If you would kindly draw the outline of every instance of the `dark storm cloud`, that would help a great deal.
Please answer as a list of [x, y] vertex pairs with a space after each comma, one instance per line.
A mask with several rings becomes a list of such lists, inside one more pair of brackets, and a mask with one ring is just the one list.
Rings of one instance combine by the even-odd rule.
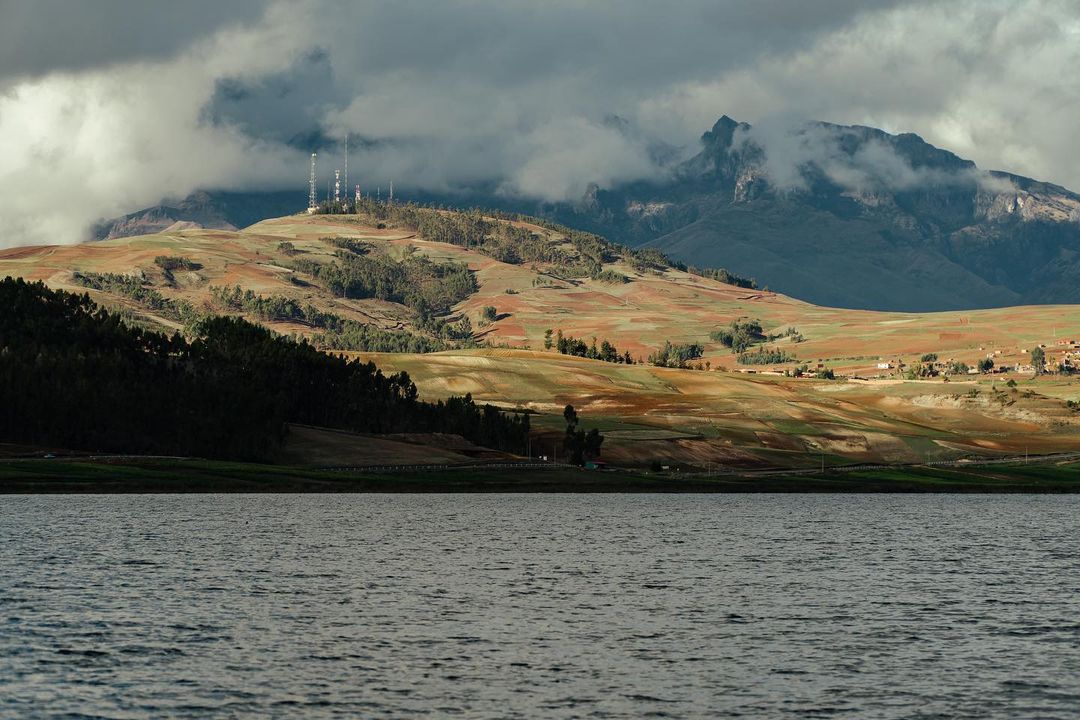
[[213, 96], [205, 108], [205, 121], [220, 125], [233, 125], [249, 135], [280, 143], [304, 146], [303, 138], [317, 136], [326, 102], [345, 100], [341, 89], [336, 86], [328, 51], [318, 48], [301, 56], [285, 70], [264, 76], [248, 79], [229, 77], [219, 79]]
[[0, 84], [21, 77], [33, 77], [56, 71], [79, 71], [110, 64], [167, 57], [187, 48], [193, 40], [205, 36], [230, 24], [246, 22], [262, 14], [269, 0], [184, 0], [176, 2], [117, 0], [0, 0]]
[[[913, 132], [980, 163], [1080, 187], [1080, 159], [1072, 141], [1080, 96], [1075, 67], [1080, 66], [1080, 4], [1075, 0], [820, 0], [637, 2], [612, 0], [531, 2], [493, 0], [362, 2], [331, 0], [152, 3], [129, 1], [0, 0], [0, 195], [0, 244], [77, 240], [88, 223], [200, 187], [240, 189], [296, 186], [302, 197], [309, 150], [320, 149], [320, 174], [343, 164], [332, 140], [348, 133], [355, 140], [349, 175], [364, 183], [452, 190], [478, 181], [507, 193], [554, 200], [579, 197], [589, 183], [604, 185], [663, 174], [671, 162], [696, 151], [699, 135], [724, 113], [767, 129], [772, 118], [817, 119]], [[829, 150], [775, 135], [769, 159], [775, 173]], [[859, 172], [881, 168], [882, 182], [913, 182], [888, 156], [866, 155]], [[56, 214], [56, 177], [79, 178], [80, 191]]]

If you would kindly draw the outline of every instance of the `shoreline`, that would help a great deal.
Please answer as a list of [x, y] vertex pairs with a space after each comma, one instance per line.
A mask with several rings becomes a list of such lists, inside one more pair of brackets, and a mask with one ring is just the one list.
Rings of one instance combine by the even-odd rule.
[[348, 471], [193, 459], [125, 457], [99, 461], [71, 459], [11, 459], [0, 462], [0, 494], [246, 493], [773, 493], [936, 493], [1057, 494], [1080, 493], [1080, 461], [1050, 460], [1019, 465], [1006, 463], [961, 467], [902, 466], [818, 473], [771, 471], [767, 474], [699, 476], [636, 472], [620, 470], [592, 471], [569, 468], [467, 468], [380, 473], [360, 470]]

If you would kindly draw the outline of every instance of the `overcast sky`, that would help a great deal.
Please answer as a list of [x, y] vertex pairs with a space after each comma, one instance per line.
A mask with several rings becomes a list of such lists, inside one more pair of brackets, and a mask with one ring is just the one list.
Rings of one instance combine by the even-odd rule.
[[[817, 119], [915, 133], [988, 169], [1004, 169], [1080, 189], [1080, 71], [1080, 0], [881, 0], [637, 1], [398, 0], [387, 2], [221, 0], [147, 1], [0, 0], [0, 246], [79, 241], [91, 223], [199, 189], [298, 188], [298, 207], [306, 196], [307, 156], [320, 136], [353, 135], [350, 177], [361, 183], [448, 190], [478, 181], [493, 182], [505, 193], [548, 199], [578, 198], [590, 181], [604, 185], [661, 174], [657, 147], [687, 157], [720, 114], [767, 125], [782, 119]], [[330, 149], [321, 157], [323, 171], [341, 164]]]

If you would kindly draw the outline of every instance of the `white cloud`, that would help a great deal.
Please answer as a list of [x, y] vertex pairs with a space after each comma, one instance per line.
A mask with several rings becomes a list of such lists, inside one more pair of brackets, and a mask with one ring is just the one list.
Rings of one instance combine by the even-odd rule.
[[[18, 84], [0, 99], [0, 195], [6, 199], [0, 208], [0, 245], [69, 243], [84, 239], [87, 227], [95, 220], [156, 202], [166, 195], [185, 194], [202, 185], [256, 186], [293, 168], [296, 154], [278, 146], [268, 146], [229, 127], [201, 122], [201, 106], [208, 100], [221, 73], [267, 72], [283, 65], [299, 49], [279, 32], [284, 19], [276, 9], [263, 25], [202, 41], [178, 58], [166, 61], [140, 62], [77, 73], [54, 73]], [[274, 42], [277, 53], [267, 54], [261, 47]]]
[[760, 125], [774, 115], [873, 126], [893, 132], [916, 132], [929, 142], [978, 163], [983, 169], [1001, 169], [1080, 188], [1080, 150], [1073, 141], [1080, 100], [1080, 6], [1073, 0], [1024, 0], [1013, 2], [951, 0], [947, 2], [918, 2], [862, 17], [839, 30], [822, 35], [813, 45], [793, 53], [776, 53], [759, 63], [740, 68], [707, 82], [690, 81], [667, 93], [668, 105], [680, 107], [699, 124], [708, 120], [708, 108], [718, 107], [734, 117]]
[[[350, 169], [361, 182], [442, 191], [481, 181], [507, 192], [545, 199], [576, 198], [590, 182], [606, 185], [660, 173], [646, 147], [661, 139], [694, 153], [698, 136], [724, 113], [767, 130], [773, 118], [818, 119], [916, 133], [988, 168], [1005, 169], [1080, 188], [1080, 150], [1073, 141], [1080, 100], [1080, 12], [1075, 0], [917, 0], [793, 2], [688, 0], [676, 5], [626, 1], [509, 3], [492, 0], [418, 4], [321, 0], [223, 9], [215, 24], [153, 13], [125, 14], [123, 2], [30, 11], [0, 3], [1, 40], [0, 118], [0, 245], [79, 241], [89, 223], [200, 188], [296, 187], [302, 197], [306, 166], [306, 148], [281, 145], [311, 124], [334, 136], [350, 130], [358, 139]], [[80, 33], [55, 28], [57, 22], [119, 30], [105, 45], [161, 31], [161, 22], [172, 22], [177, 36], [151, 49], [142, 40], [114, 51], [77, 47]], [[912, 182], [906, 170], [870, 146], [855, 165], [832, 168], [845, 183], [865, 183], [867, 166], [889, 173], [893, 183]], [[829, 150], [788, 143], [770, 154], [778, 177], [803, 154]], [[31, 52], [53, 36], [73, 45], [61, 53]], [[294, 70], [317, 53], [325, 59], [317, 77]], [[612, 112], [630, 121], [631, 133], [604, 121]], [[324, 170], [341, 162], [329, 151], [319, 165]], [[222, 101], [223, 80], [237, 93]], [[210, 2], [196, 12], [217, 13]]]

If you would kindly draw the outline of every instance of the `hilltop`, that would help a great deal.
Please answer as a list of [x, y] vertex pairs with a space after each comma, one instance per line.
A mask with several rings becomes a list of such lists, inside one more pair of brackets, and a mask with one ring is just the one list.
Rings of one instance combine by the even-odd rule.
[[[606, 431], [605, 457], [623, 464], [811, 465], [824, 461], [909, 461], [1080, 448], [1080, 417], [1064, 403], [1078, 393], [1068, 378], [1031, 379], [1032, 372], [944, 378], [937, 370], [992, 358], [996, 367], [1030, 364], [1030, 350], [1043, 343], [1052, 359], [1070, 332], [1080, 336], [1080, 307], [1036, 306], [966, 312], [906, 314], [846, 310], [816, 306], [780, 294], [712, 279], [712, 275], [747, 285], [739, 277], [679, 266], [655, 252], [630, 251], [586, 233], [517, 217], [369, 205], [361, 215], [294, 215], [266, 220], [240, 230], [183, 229], [72, 246], [31, 247], [0, 251], [0, 274], [43, 280], [54, 288], [89, 292], [95, 300], [124, 312], [130, 321], [180, 331], [202, 313], [242, 314], [282, 334], [304, 336], [321, 348], [373, 360], [387, 371], [407, 370], [425, 400], [471, 393], [477, 400], [537, 413], [533, 423], [539, 448], [561, 441], [561, 406], [571, 402], [586, 421]], [[766, 366], [747, 364], [722, 341], [724, 328], [759, 320], [762, 332], [748, 351], [767, 348], [784, 361]], [[547, 331], [588, 355], [594, 342], [633, 364], [570, 356], [545, 347]], [[808, 376], [829, 370], [849, 379], [833, 381], [782, 376], [802, 369]], [[671, 343], [667, 360], [701, 370], [649, 365]], [[934, 365], [934, 377], [910, 381], [904, 375]]]

